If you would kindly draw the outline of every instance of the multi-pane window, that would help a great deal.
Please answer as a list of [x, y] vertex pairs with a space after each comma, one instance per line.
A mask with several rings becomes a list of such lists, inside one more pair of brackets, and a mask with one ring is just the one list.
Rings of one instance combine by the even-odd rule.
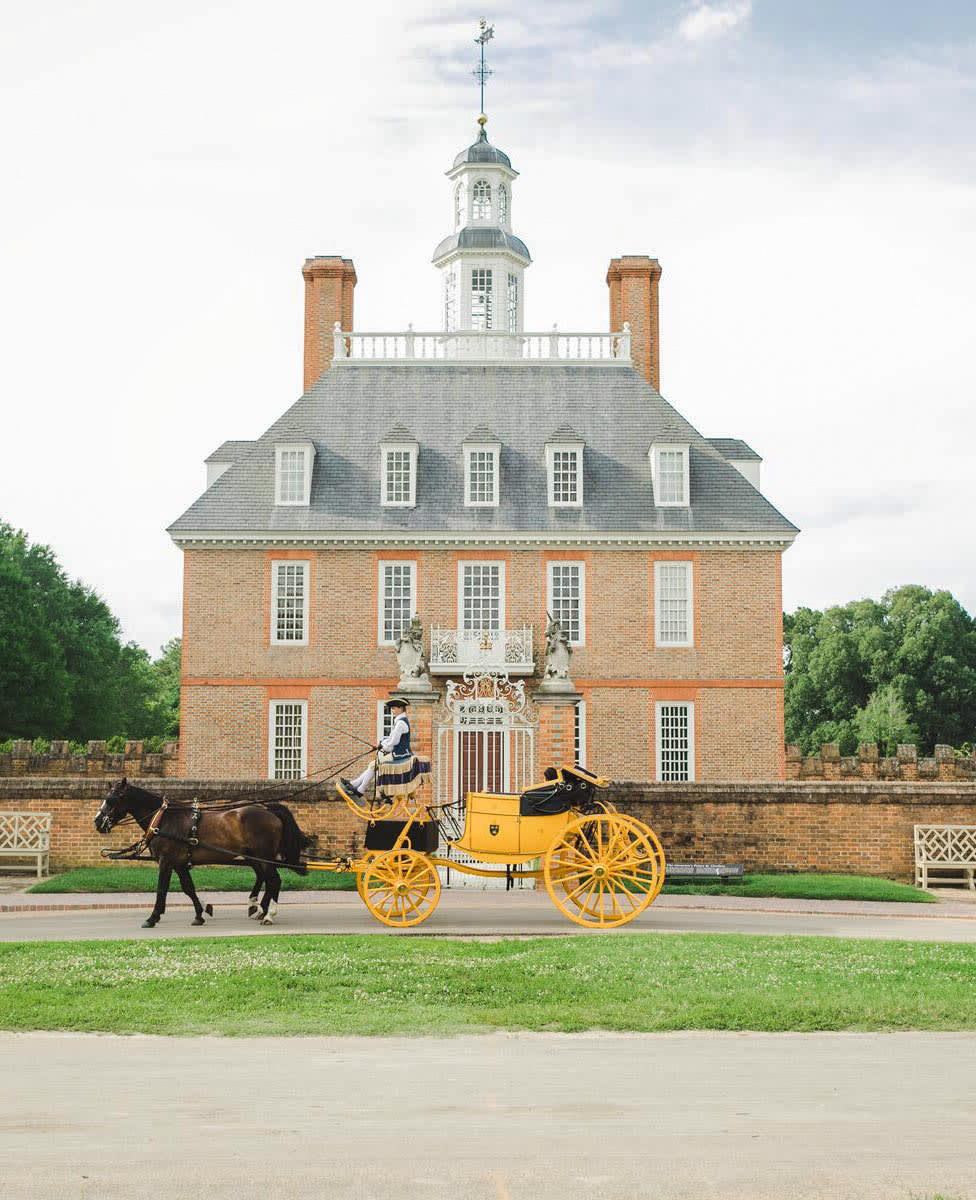
[[579, 562], [550, 562], [548, 566], [548, 609], [553, 618], [557, 620], [567, 635], [572, 645], [583, 645], [585, 636], [584, 599], [584, 564]]
[[689, 702], [657, 702], [656, 709], [657, 779], [661, 782], [685, 782], [694, 780], [694, 705]]
[[486, 220], [491, 218], [491, 187], [487, 180], [478, 180], [474, 185], [472, 195], [472, 215], [474, 220]]
[[574, 765], [586, 767], [586, 712], [585, 701], [577, 701], [574, 707]]
[[445, 328], [446, 332], [452, 332], [456, 329], [457, 313], [457, 302], [456, 298], [457, 286], [457, 279], [455, 270], [452, 266], [446, 273], [444, 279], [444, 314]]
[[518, 275], [509, 272], [507, 284], [507, 305], [508, 331], [514, 333], [518, 331]]
[[409, 446], [401, 447], [389, 447], [384, 450], [383, 504], [389, 506], [412, 506], [415, 502], [415, 474], [414, 467], [415, 451]]
[[304, 561], [274, 561], [272, 565], [272, 598], [271, 639], [273, 644], [308, 644], [308, 593], [309, 563]]
[[463, 183], [458, 183], [454, 193], [454, 203], [455, 207], [454, 218], [455, 229], [462, 224], [463, 206]]
[[498, 502], [498, 452], [496, 448], [489, 446], [483, 447], [471, 447], [466, 450], [465, 500], [466, 506], [496, 506]]
[[308, 455], [304, 449], [282, 449], [278, 451], [277, 476], [277, 503], [282, 504], [301, 504], [306, 502], [306, 467]]
[[307, 701], [290, 700], [271, 702], [269, 716], [269, 778], [285, 780], [303, 778], [306, 772], [307, 734]]
[[461, 629], [468, 632], [495, 631], [501, 629], [503, 616], [503, 564], [495, 562], [481, 563], [461, 563], [460, 568], [460, 609], [459, 616]]
[[688, 446], [652, 445], [650, 452], [655, 504], [661, 506], [685, 506], [689, 504]]
[[554, 506], [578, 506], [581, 501], [581, 451], [577, 448], [566, 448], [550, 447], [550, 477], [549, 482], [550, 504]]
[[660, 646], [691, 646], [693, 642], [693, 563], [681, 561], [657, 561], [654, 569], [655, 645]]
[[390, 561], [379, 563], [379, 641], [383, 644], [394, 644], [409, 625], [415, 611], [416, 601], [416, 563], [409, 561]]
[[507, 222], [509, 213], [508, 198], [508, 190], [505, 184], [500, 184], [498, 191], [498, 213], [500, 222], [504, 223]]
[[473, 268], [471, 274], [471, 328], [477, 330], [486, 330], [493, 328], [493, 287], [492, 268]]

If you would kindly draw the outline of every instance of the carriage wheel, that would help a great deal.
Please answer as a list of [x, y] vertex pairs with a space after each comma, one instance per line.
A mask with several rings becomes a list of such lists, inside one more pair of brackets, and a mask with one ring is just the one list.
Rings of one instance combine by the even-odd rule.
[[357, 878], [357, 890], [372, 915], [383, 924], [396, 928], [407, 928], [421, 923], [431, 915], [439, 902], [441, 887], [438, 871], [426, 855], [413, 851], [402, 850], [378, 855]]
[[544, 864], [544, 876], [547, 890], [554, 904], [568, 919], [586, 928], [613, 928], [629, 922], [645, 910], [659, 892], [664, 876], [664, 856], [657, 838], [648, 827], [636, 819], [613, 811], [574, 819], [547, 852]]

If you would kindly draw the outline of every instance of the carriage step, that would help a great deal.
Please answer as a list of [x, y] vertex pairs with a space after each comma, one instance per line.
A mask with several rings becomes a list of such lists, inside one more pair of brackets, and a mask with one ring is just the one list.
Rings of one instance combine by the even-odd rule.
[[741, 881], [744, 875], [744, 869], [742, 865], [670, 863], [666, 863], [666, 881], [676, 882], [684, 880], [719, 880], [729, 882]]

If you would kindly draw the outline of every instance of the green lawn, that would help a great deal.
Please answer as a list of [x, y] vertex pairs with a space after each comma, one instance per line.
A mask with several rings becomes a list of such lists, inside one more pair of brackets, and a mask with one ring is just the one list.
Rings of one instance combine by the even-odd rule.
[[724, 884], [717, 882], [697, 882], [666, 884], [662, 892], [675, 895], [692, 894], [783, 898], [938, 903], [937, 898], [922, 890], [886, 879], [866, 876], [801, 873], [803, 874], [765, 874], [745, 875], [740, 882]]
[[[123, 892], [139, 892], [156, 893], [157, 870], [155, 866], [109, 866], [74, 869], [35, 884], [27, 890], [32, 893]], [[206, 891], [229, 891], [250, 892], [256, 876], [251, 868], [228, 866], [194, 867], [193, 877], [197, 891], [202, 895]], [[355, 876], [351, 873], [311, 872], [305, 877], [286, 870], [281, 872], [282, 890], [355, 890]], [[181, 891], [175, 875], [171, 881], [171, 891]]]
[[500, 1029], [577, 1030], [956, 1030], [976, 1028], [976, 945], [728, 935], [662, 935], [648, 934], [478, 942], [407, 937], [347, 936], [338, 937], [284, 936], [138, 941], [0, 944], [0, 1025], [4, 1028], [175, 1034], [443, 1034]]
[[[777, 875], [746, 875], [741, 882], [731, 884], [711, 883], [667, 884], [663, 890], [665, 894], [739, 895], [757, 897], [926, 902], [936, 902], [936, 898], [910, 886], [872, 877], [839, 875], [781, 874]], [[115, 867], [109, 866], [71, 870], [30, 887], [27, 891], [41, 893], [111, 892], [156, 892], [156, 868], [139, 866]], [[197, 892], [224, 890], [250, 892], [255, 875], [248, 867], [201, 867], [193, 870]], [[283, 890], [355, 890], [355, 875], [313, 872], [304, 877], [282, 871]], [[175, 876], [171, 888], [180, 890]]]

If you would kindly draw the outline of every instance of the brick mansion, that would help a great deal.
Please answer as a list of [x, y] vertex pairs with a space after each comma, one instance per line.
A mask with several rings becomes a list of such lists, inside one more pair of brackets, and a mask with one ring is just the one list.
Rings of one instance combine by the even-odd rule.
[[[480, 131], [448, 169], [445, 203], [450, 231], [434, 249], [433, 268], [442, 278], [442, 329], [373, 334], [354, 325], [356, 269], [348, 257], [313, 257], [304, 262], [304, 394], [288, 408], [269, 400], [269, 427], [256, 441], [226, 441], [207, 459], [208, 488], [168, 530], [184, 557], [181, 773], [195, 779], [299, 778], [357, 753], [345, 730], [373, 743], [382, 729], [384, 700], [409, 687], [415, 748], [433, 759], [434, 786], [444, 798], [474, 788], [517, 791], [551, 762], [576, 760], [616, 780], [731, 781], [784, 779], [781, 559], [799, 531], [761, 494], [760, 456], [740, 439], [701, 435], [660, 393], [659, 262], [642, 254], [613, 258], [608, 269], [608, 330], [593, 333], [525, 332], [523, 318], [529, 249], [513, 229], [518, 174], [479, 118]], [[547, 682], [546, 630], [554, 616], [571, 650], [567, 677]], [[402, 679], [402, 643], [412, 624], [423, 662], [412, 678]]]

